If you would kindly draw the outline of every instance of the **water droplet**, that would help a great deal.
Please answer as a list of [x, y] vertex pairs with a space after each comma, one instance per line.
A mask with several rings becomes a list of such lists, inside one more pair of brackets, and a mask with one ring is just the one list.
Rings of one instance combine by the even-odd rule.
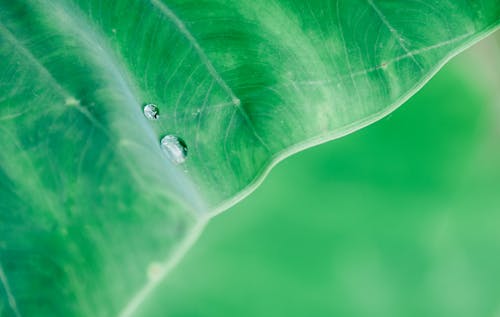
[[163, 137], [161, 141], [161, 146], [165, 151], [169, 159], [176, 164], [180, 164], [185, 162], [187, 156], [188, 150], [186, 143], [182, 139], [172, 135], [168, 135]]
[[154, 104], [146, 104], [143, 109], [144, 114], [147, 119], [152, 120], [157, 120], [159, 117], [159, 111], [158, 107]]

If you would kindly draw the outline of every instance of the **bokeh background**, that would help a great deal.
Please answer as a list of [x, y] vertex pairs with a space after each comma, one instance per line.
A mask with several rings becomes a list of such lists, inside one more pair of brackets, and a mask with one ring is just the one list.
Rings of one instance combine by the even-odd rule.
[[212, 221], [197, 243], [144, 306], [142, 314], [150, 316], [199, 317], [239, 316], [338, 316], [375, 317], [379, 316], [500, 317], [500, 39], [498, 35], [487, 40], [453, 60], [415, 96], [392, 115], [354, 134], [295, 155], [277, 166], [262, 185], [249, 197]]

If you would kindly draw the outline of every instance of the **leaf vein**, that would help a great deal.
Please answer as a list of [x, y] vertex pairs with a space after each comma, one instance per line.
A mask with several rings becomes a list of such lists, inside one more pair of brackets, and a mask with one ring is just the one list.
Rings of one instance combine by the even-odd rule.
[[382, 12], [375, 4], [372, 0], [367, 0], [368, 3], [373, 9], [382, 22], [396, 39], [401, 47], [406, 53], [415, 63], [419, 68], [421, 70], [423, 70], [423, 68], [419, 62], [416, 59], [412, 52], [408, 49], [404, 43], [404, 39], [403, 38], [399, 33], [391, 24], [387, 19], [385, 15]]
[[3, 269], [2, 265], [0, 263], [0, 279], [1, 283], [3, 286], [7, 296], [8, 303], [11, 309], [16, 317], [21, 317], [21, 315], [18, 309], [15, 298], [13, 295], [8, 282], [7, 278]]
[[164, 3], [159, 0], [150, 0], [152, 5], [155, 7], [168, 18], [185, 37], [190, 43], [209, 72], [226, 93], [228, 94], [233, 104], [237, 107], [238, 111], [250, 128], [252, 132], [259, 142], [270, 152], [269, 148], [257, 131], [254, 124], [244, 108], [242, 108], [240, 100], [215, 68], [202, 48], [197, 40], [189, 30], [181, 19]]

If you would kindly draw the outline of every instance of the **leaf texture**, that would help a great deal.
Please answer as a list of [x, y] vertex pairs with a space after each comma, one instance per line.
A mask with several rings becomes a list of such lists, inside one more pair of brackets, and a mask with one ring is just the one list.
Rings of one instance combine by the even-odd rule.
[[[311, 0], [255, 0], [251, 1], [199, 0], [87, 0], [0, 0], [0, 10], [0, 311], [3, 316], [131, 316], [144, 298], [176, 262], [194, 240], [208, 219], [245, 196], [277, 161], [301, 149], [345, 135], [371, 123], [390, 113], [422, 86], [448, 59], [496, 29], [500, 18], [500, 5], [497, 0], [439, 1]], [[169, 160], [160, 146], [160, 139], [167, 134], [183, 138], [189, 151], [186, 162], [179, 167]], [[155, 103], [161, 112], [158, 121], [147, 121], [141, 110], [146, 103]]]

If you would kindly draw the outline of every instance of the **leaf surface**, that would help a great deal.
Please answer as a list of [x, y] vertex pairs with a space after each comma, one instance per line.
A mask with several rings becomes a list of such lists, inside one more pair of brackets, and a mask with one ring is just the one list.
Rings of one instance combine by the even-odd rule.
[[[449, 58], [494, 30], [499, 25], [500, 7], [497, 0], [467, 1], [314, 1], [132, 0], [102, 1], [50, 0], [0, 0], [0, 278], [0, 310], [5, 316], [131, 316], [156, 283], [165, 275], [194, 240], [209, 217], [230, 206], [254, 188], [273, 164], [298, 150], [350, 133], [390, 113], [424, 84]], [[182, 138], [187, 143], [188, 155], [185, 163], [177, 167], [160, 147], [160, 139], [167, 134]], [[159, 120], [151, 121], [144, 117], [142, 107], [152, 102], [161, 110]]]
[[285, 316], [289, 317], [320, 316], [379, 317], [387, 316], [442, 317], [494, 316], [499, 309], [500, 287], [500, 212], [500, 150], [498, 146], [500, 97], [500, 44], [495, 48], [492, 37], [450, 62], [417, 94], [393, 115], [355, 134], [296, 155], [277, 166], [259, 189], [244, 201], [210, 222], [199, 241], [178, 266], [141, 307], [143, 315], [161, 317], [167, 306], [170, 317], [193, 316], [201, 317], [230, 316], [246, 317], [263, 316]]

